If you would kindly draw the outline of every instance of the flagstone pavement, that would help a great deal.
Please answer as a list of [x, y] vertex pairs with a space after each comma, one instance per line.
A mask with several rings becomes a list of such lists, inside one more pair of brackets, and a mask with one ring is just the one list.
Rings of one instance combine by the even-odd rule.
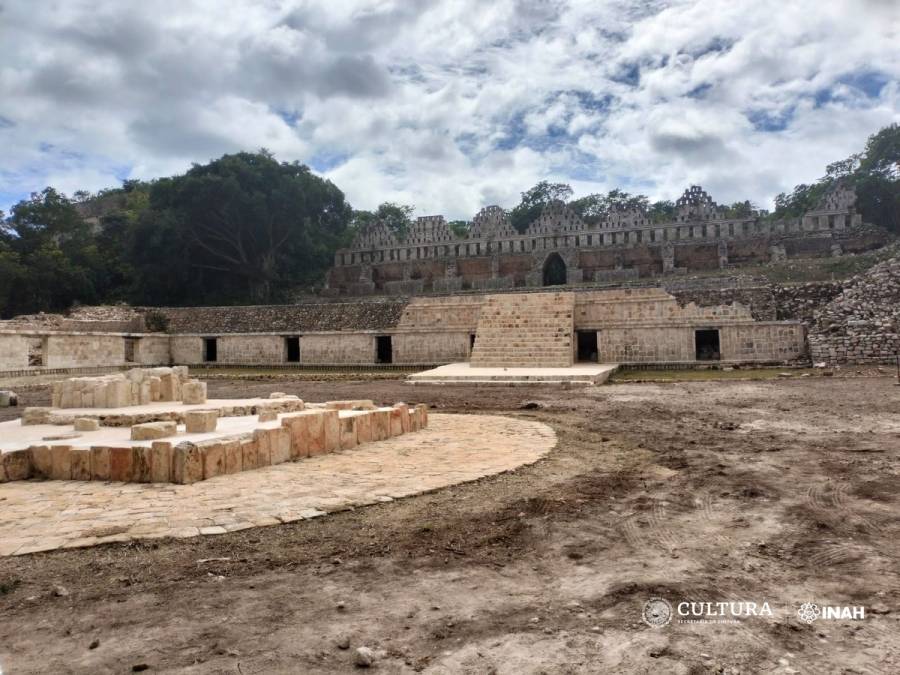
[[17, 481], [0, 484], [0, 557], [138, 539], [209, 535], [318, 517], [330, 512], [401, 498], [492, 475], [536, 462], [556, 445], [556, 433], [544, 423], [498, 416], [429, 414], [429, 428], [345, 451], [215, 478], [190, 485], [65, 481]]

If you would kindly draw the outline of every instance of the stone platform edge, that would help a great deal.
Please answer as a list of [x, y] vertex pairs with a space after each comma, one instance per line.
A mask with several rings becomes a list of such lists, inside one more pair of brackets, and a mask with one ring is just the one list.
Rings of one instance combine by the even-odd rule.
[[283, 414], [280, 418], [281, 425], [194, 443], [186, 441], [174, 445], [167, 441], [154, 441], [148, 446], [123, 447], [103, 446], [76, 448], [65, 445], [44, 446], [36, 445], [3, 453], [0, 457], [0, 482], [33, 479], [189, 484], [215, 477], [349, 449], [361, 444], [386, 439], [427, 428], [428, 410], [424, 403], [411, 408], [403, 402], [391, 407], [367, 410], [339, 409], [313, 409]]

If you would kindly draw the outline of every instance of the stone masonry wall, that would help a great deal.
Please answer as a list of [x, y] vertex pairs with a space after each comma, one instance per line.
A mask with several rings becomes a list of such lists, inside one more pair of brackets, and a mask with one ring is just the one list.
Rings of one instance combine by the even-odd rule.
[[168, 332], [175, 334], [208, 334], [212, 336], [228, 333], [253, 333], [282, 332], [292, 334], [307, 332], [384, 330], [396, 325], [406, 305], [406, 301], [371, 301], [363, 302], [260, 306], [165, 308], [159, 309], [169, 320]]
[[814, 323], [809, 335], [811, 357], [814, 362], [861, 364], [868, 363], [893, 362], [900, 351], [900, 256], [878, 264], [866, 272], [853, 278], [846, 283], [842, 292], [829, 303], [814, 313]]

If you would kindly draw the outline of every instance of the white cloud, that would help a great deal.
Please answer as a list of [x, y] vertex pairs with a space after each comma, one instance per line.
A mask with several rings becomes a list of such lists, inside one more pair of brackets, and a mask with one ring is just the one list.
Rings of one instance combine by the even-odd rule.
[[355, 206], [368, 209], [387, 199], [415, 204], [418, 212], [466, 219], [487, 203], [515, 204], [519, 193], [541, 179], [570, 182], [578, 194], [620, 187], [672, 199], [689, 183], [702, 183], [721, 202], [749, 198], [765, 207], [777, 193], [822, 175], [825, 164], [859, 150], [870, 133], [900, 118], [900, 8], [891, 0], [563, 0], [346, 1], [236, 0], [225, 5], [211, 0], [166, 0], [139, 4], [100, 0], [50, 4], [5, 0], [0, 15], [0, 203], [53, 183], [64, 190], [95, 189], [127, 177], [148, 178], [178, 172], [227, 152], [268, 147], [279, 159], [305, 161], [335, 181]]

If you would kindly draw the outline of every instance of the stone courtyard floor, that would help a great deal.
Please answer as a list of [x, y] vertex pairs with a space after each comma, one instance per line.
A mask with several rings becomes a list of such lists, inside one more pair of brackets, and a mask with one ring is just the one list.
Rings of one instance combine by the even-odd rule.
[[542, 423], [495, 416], [433, 414], [427, 429], [351, 450], [211, 479], [190, 485], [65, 481], [18, 481], [0, 484], [0, 556], [14, 555], [140, 539], [210, 535], [313, 518], [331, 512], [405, 497], [503, 472], [538, 460], [556, 444], [556, 432]]

